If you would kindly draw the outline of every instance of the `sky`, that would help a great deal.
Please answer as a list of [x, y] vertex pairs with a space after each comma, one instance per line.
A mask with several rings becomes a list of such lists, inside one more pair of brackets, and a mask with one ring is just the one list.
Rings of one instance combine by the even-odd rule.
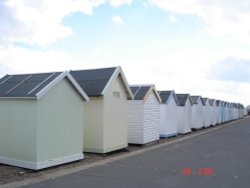
[[177, 93], [186, 93], [233, 102], [239, 102], [245, 105], [250, 105], [250, 1], [245, 0], [145, 0], [36, 0], [0, 0], [0, 77], [9, 74], [16, 74], [74, 70], [121, 66], [124, 72], [129, 84], [155, 84], [158, 90], [173, 90]]

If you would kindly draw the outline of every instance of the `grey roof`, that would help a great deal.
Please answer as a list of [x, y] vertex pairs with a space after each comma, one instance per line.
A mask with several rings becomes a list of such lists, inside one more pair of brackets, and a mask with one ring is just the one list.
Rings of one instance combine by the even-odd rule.
[[61, 72], [52, 72], [54, 73], [49, 73], [29, 74], [11, 75], [7, 75], [0, 79], [0, 97], [5, 98], [35, 98], [38, 93], [47, 86], [61, 74]]
[[175, 101], [178, 106], [179, 104], [179, 103], [175, 93], [172, 89], [171, 91], [158, 91], [159, 94], [161, 98], [163, 104], [164, 103], [168, 103], [168, 101], [171, 95], [173, 96]]
[[185, 106], [186, 105], [186, 101], [188, 100], [190, 95], [188, 94], [176, 94], [177, 100], [178, 98], [179, 106]]
[[201, 98], [203, 102], [204, 106], [205, 105], [208, 103], [210, 106], [209, 99], [210, 98]]
[[210, 106], [214, 106], [215, 104], [215, 99], [209, 99]]
[[199, 98], [200, 98], [203, 105], [205, 105], [204, 101], [203, 101], [201, 96], [190, 96], [190, 98], [193, 104], [198, 104], [198, 102]]
[[216, 106], [221, 106], [221, 101], [220, 100], [216, 100]]
[[152, 86], [130, 86], [130, 90], [131, 89], [134, 96], [134, 100], [143, 100], [147, 93], [151, 87]]
[[108, 82], [111, 78], [117, 67], [113, 67], [109, 68], [95, 69], [86, 70], [70, 71], [70, 73], [74, 78], [80, 86], [86, 93], [89, 96], [101, 96], [104, 89]]

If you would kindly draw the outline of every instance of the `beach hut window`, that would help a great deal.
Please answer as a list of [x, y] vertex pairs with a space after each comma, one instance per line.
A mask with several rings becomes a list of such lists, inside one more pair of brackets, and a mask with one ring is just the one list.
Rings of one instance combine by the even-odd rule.
[[120, 92], [113, 92], [113, 98], [118, 98], [119, 100], [120, 96]]

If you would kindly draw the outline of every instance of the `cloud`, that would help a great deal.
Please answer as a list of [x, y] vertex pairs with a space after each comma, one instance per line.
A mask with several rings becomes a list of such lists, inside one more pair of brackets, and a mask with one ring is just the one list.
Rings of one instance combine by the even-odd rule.
[[113, 16], [112, 19], [113, 22], [117, 24], [124, 24], [124, 22], [122, 18], [123, 17], [117, 16]]
[[94, 8], [104, 3], [104, 0], [39, 0], [35, 1], [25, 0], [21, 1], [17, 0], [4, 0], [0, 2], [1, 19], [0, 24], [1, 22], [0, 40], [6, 42], [19, 42], [26, 43], [32, 45], [36, 44], [41, 46], [45, 46], [55, 42], [72, 34], [73, 30], [68, 26], [64, 25], [63, 22], [64, 17], [76, 12], [82, 12], [83, 14], [90, 15], [92, 14]]
[[171, 22], [176, 22], [177, 20], [178, 19], [174, 16], [172, 14], [169, 18]]
[[250, 43], [250, 1], [242, 0], [237, 1], [233, 0], [219, 0], [221, 1], [213, 0], [206, 1], [192, 0], [174, 0], [176, 1], [168, 0], [148, 0], [148, 3], [153, 6], [156, 6], [166, 11], [170, 11], [175, 13], [184, 14], [193, 14], [197, 16], [203, 20], [206, 26], [206, 30], [212, 34], [216, 36], [224, 37], [243, 42]]
[[[0, 65], [1, 69], [3, 68], [6, 70], [4, 74], [9, 73], [24, 73], [31, 72], [29, 73], [38, 72], [60, 71], [64, 71], [72, 68], [72, 64], [73, 60], [72, 59], [69, 55], [59, 51], [53, 50], [46, 50], [42, 51], [36, 50], [31, 50], [13, 46], [0, 46]], [[3, 74], [1, 71], [0, 74], [2, 73]]]
[[119, 7], [125, 4], [131, 5], [130, 4], [134, 1], [132, 0], [110, 0], [110, 4], [115, 7]]
[[218, 80], [226, 81], [239, 82], [243, 82], [250, 83], [250, 60], [248, 60], [238, 59], [233, 57], [229, 57], [217, 63], [213, 68], [210, 74], [210, 76]]

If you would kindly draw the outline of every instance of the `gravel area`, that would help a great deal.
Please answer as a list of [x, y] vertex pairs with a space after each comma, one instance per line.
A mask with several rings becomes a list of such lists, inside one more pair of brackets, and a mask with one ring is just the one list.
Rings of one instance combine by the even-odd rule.
[[[82, 160], [69, 163], [53, 167], [52, 167], [37, 171], [29, 170], [22, 168], [6, 165], [0, 164], [0, 185], [19, 181], [32, 178], [38, 178], [51, 173], [57, 172], [63, 170], [72, 168], [88, 164], [102, 160], [114, 157], [128, 153], [146, 148], [175, 140], [176, 140], [182, 137], [185, 137], [186, 135], [178, 135], [178, 136], [170, 138], [161, 139], [158, 141], [144, 145], [130, 145], [126, 148], [118, 151], [107, 153], [109, 154], [102, 154], [86, 153], [84, 154], [85, 158]], [[195, 134], [215, 128], [213, 127], [208, 127], [210, 128], [205, 128], [201, 129], [198, 131], [194, 131], [191, 133], [187, 134], [187, 135], [191, 135]], [[228, 124], [223, 124], [218, 126], [222, 126], [226, 126]]]

